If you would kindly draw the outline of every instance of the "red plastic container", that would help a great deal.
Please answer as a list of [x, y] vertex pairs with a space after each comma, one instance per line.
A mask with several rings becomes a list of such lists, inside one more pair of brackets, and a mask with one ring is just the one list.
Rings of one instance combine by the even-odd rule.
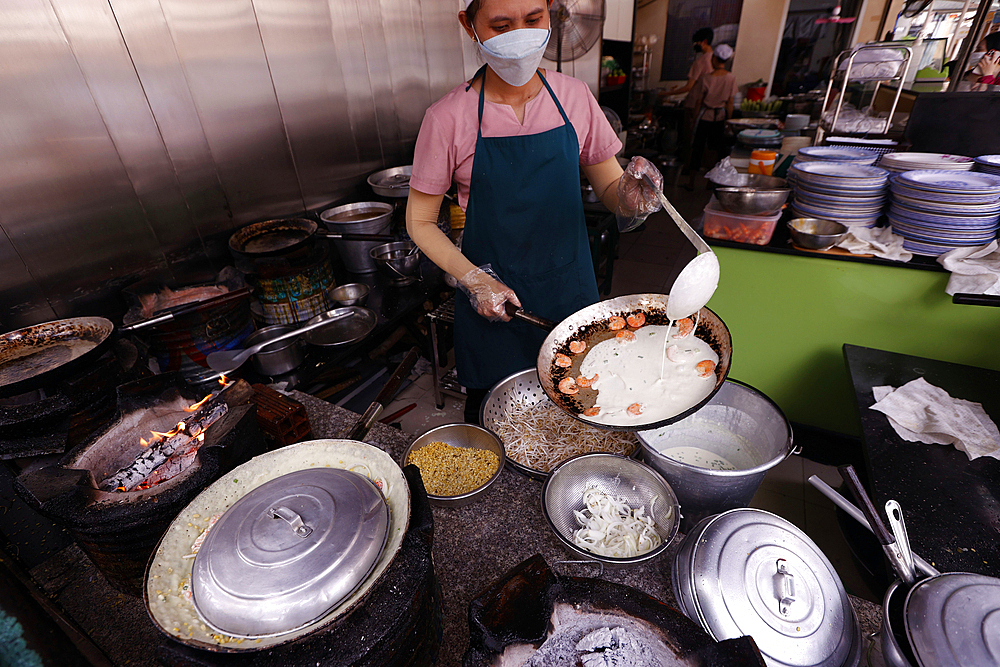
[[764, 99], [766, 90], [766, 86], [758, 86], [756, 87], [748, 87], [747, 90], [746, 99], [753, 101], [759, 101]]
[[771, 215], [740, 215], [723, 211], [718, 203], [713, 201], [704, 208], [704, 235], [716, 239], [733, 241], [758, 245], [765, 245], [770, 242], [778, 221], [781, 216], [781, 210]]

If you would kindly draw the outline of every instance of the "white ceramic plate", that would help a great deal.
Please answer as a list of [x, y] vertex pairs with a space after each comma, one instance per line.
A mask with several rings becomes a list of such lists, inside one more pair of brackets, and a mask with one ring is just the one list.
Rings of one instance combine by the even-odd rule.
[[896, 177], [901, 184], [920, 190], [932, 190], [940, 192], [953, 192], [959, 194], [967, 194], [971, 191], [977, 194], [994, 193], [1000, 195], [1000, 177], [994, 175], [975, 172], [962, 172], [935, 170], [916, 170], [903, 173]]

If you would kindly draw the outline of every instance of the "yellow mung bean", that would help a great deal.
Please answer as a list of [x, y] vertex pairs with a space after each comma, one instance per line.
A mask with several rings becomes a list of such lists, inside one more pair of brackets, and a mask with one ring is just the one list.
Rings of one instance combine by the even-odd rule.
[[491, 451], [475, 448], [456, 447], [437, 440], [410, 453], [405, 463], [417, 465], [420, 470], [422, 480], [428, 493], [437, 496], [454, 496], [467, 493], [479, 487], [489, 480], [497, 470], [499, 465], [499, 456]]

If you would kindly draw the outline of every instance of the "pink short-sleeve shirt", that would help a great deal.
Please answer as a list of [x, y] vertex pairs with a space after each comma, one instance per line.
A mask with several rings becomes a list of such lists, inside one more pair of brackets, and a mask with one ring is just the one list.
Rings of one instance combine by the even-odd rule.
[[[429, 108], [425, 114], [416, 142], [410, 187], [433, 196], [446, 193], [454, 180], [457, 185], [460, 206], [465, 210], [467, 206], [478, 127], [478, 92], [463, 82]], [[561, 103], [578, 136], [580, 147], [580, 166], [596, 165], [614, 156], [623, 146], [587, 85], [581, 81], [559, 73], [545, 71], [546, 80]], [[533, 135], [553, 129], [563, 124], [562, 116], [545, 87], [526, 104], [523, 125], [519, 122], [510, 106], [486, 101], [483, 114], [482, 131], [484, 137]]]

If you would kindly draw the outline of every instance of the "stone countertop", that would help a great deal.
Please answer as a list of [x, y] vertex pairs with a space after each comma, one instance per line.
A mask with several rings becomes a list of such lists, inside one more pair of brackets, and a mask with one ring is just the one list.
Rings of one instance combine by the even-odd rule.
[[[444, 619], [444, 637], [438, 664], [444, 667], [460, 666], [468, 643], [468, 604], [486, 587], [516, 565], [537, 553], [560, 575], [599, 576], [598, 568], [590, 564], [559, 564], [559, 561], [578, 560], [562, 544], [550, 529], [542, 513], [540, 499], [542, 483], [506, 468], [489, 492], [480, 501], [461, 508], [433, 508], [434, 534], [433, 556], [435, 573], [443, 591]], [[677, 609], [677, 604], [671, 586], [670, 565], [682, 539], [680, 535], [664, 554], [651, 562], [626, 568], [605, 568], [602, 579], [637, 588]], [[293, 397], [305, 406], [316, 438], [340, 438], [353, 424], [357, 416], [353, 413], [308, 395], [293, 391]], [[399, 463], [405, 448], [414, 437], [377, 422], [365, 441], [383, 449]], [[851, 601], [859, 617], [863, 634], [867, 635], [879, 630], [881, 610], [879, 606], [852, 596]]]

